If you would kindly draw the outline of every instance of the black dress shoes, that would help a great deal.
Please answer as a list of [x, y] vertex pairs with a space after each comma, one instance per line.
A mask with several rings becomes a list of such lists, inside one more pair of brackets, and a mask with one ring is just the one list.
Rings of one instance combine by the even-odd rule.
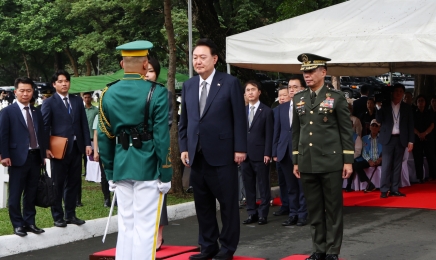
[[111, 203], [110, 199], [105, 199], [104, 202], [104, 207], [111, 207]]
[[80, 225], [85, 224], [85, 221], [78, 218], [74, 216], [75, 217], [73, 217], [69, 219], [65, 219], [65, 220], [67, 224], [71, 224]]
[[18, 228], [14, 228], [14, 234], [18, 235], [19, 236], [23, 237], [27, 235], [27, 233], [23, 227], [16, 227]]
[[389, 194], [390, 196], [401, 197], [405, 197], [406, 195], [398, 191], [394, 192], [390, 192]]
[[257, 222], [259, 220], [258, 215], [249, 215], [247, 219], [242, 222], [242, 224], [251, 224]]
[[219, 253], [213, 257], [212, 260], [231, 260], [233, 259], [233, 255], [223, 253]]
[[347, 185], [346, 189], [345, 187], [345, 192], [352, 192], [355, 191], [351, 188], [352, 187]]
[[289, 210], [279, 209], [278, 211], [274, 212], [273, 213], [274, 216], [288, 215], [289, 214]]
[[282, 226], [287, 226], [296, 225], [298, 221], [298, 216], [290, 216], [288, 220], [282, 223]]
[[54, 226], [59, 227], [65, 227], [67, 226], [67, 222], [66, 224], [65, 220], [61, 219], [62, 220], [58, 220], [54, 222]]
[[212, 253], [208, 253], [210, 254], [204, 253], [196, 254], [189, 256], [189, 260], [208, 260], [215, 256], [217, 253], [218, 252], [214, 252]]
[[307, 223], [307, 219], [299, 218], [296, 225], [299, 226], [305, 226]]
[[386, 192], [381, 192], [380, 198], [388, 198], [388, 193]]
[[373, 191], [376, 190], [376, 186], [371, 182], [370, 182], [367, 188], [367, 189], [364, 190], [365, 193], [368, 193]]
[[258, 221], [258, 224], [261, 225], [267, 224], [267, 218], [261, 217], [260, 217]]
[[191, 186], [190, 185], [186, 191], [186, 193], [193, 193], [193, 187]]
[[83, 207], [84, 206], [81, 202], [77, 202], [76, 205], [76, 207]]
[[39, 228], [35, 225], [29, 225], [25, 227], [25, 229], [27, 232], [31, 232], [36, 234], [40, 234], [45, 232], [44, 230]]
[[325, 260], [339, 260], [339, 258], [337, 254], [327, 254], [325, 258]]
[[314, 253], [308, 258], [305, 259], [307, 260], [326, 260], [326, 254], [324, 253]]

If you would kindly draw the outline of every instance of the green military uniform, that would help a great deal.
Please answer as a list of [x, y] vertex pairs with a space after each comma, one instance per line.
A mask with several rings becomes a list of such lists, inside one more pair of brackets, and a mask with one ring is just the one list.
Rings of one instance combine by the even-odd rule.
[[123, 129], [130, 135], [130, 128], [135, 127], [142, 132], [146, 99], [153, 83], [146, 80], [139, 74], [125, 74], [123, 78], [103, 91], [100, 103], [100, 113], [105, 116], [100, 116], [99, 121], [98, 140], [100, 155], [108, 180], [116, 181], [129, 179], [133, 180], [142, 181], [155, 180], [159, 178], [162, 182], [167, 182], [171, 181], [172, 171], [169, 154], [170, 137], [168, 127], [168, 106], [167, 89], [161, 85], [156, 83], [156, 88], [153, 94], [150, 105], [148, 123], [149, 127], [148, 131], [153, 133], [153, 139], [148, 141], [143, 141], [142, 147], [139, 149], [130, 146], [128, 150], [124, 150], [121, 144], [117, 144], [115, 136], [119, 136]]
[[[307, 203], [313, 243], [314, 252], [325, 254], [339, 254], [343, 236], [342, 195], [342, 172], [344, 164], [352, 164], [354, 159], [354, 147], [352, 139], [352, 127], [347, 102], [342, 92], [329, 88], [325, 85], [320, 88], [312, 105], [311, 98], [311, 90], [308, 88], [295, 94], [293, 101], [292, 143], [293, 147], [293, 161], [298, 167]], [[303, 66], [302, 70], [311, 70], [324, 65], [320, 61], [313, 63], [313, 58], [307, 66]]]

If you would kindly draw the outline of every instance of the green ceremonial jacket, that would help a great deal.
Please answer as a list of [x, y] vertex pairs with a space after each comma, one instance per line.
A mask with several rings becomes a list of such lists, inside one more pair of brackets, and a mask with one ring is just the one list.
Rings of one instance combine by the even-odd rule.
[[338, 171], [342, 170], [344, 164], [351, 164], [354, 160], [354, 146], [352, 138], [352, 125], [346, 99], [339, 90], [331, 89], [324, 85], [317, 96], [313, 106], [311, 105], [310, 92], [309, 87], [295, 94], [293, 101], [293, 110], [292, 131], [293, 163], [297, 165], [300, 172], [305, 173], [324, 173]]
[[124, 150], [121, 145], [115, 141], [123, 129], [129, 134], [131, 128], [135, 127], [142, 132], [144, 120], [144, 114], [147, 97], [152, 86], [152, 82], [146, 80], [139, 74], [133, 74], [125, 73], [124, 78], [117, 82], [108, 86], [103, 92], [100, 102], [100, 109], [98, 133], [98, 141], [100, 157], [108, 180], [118, 181], [129, 179], [139, 181], [146, 181], [159, 179], [163, 182], [167, 182], [171, 181], [172, 175], [172, 169], [169, 155], [170, 141], [168, 122], [168, 93], [166, 88], [157, 83], [150, 104], [149, 110], [148, 131], [153, 132], [153, 139], [148, 141], [142, 141], [142, 148], [138, 149], [132, 146], [132, 139], [130, 135], [130, 145], [128, 150]]

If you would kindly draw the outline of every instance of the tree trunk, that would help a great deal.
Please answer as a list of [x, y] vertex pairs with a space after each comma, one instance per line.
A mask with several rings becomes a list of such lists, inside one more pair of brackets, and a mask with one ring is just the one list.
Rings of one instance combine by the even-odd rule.
[[26, 69], [28, 79], [29, 77], [30, 79], [30, 74], [29, 69], [26, 58], [26, 56], [23, 52], [22, 56], [23, 54], [23, 59]]
[[168, 89], [172, 92], [172, 96], [173, 120], [172, 127], [170, 130], [170, 139], [171, 143], [170, 148], [170, 153], [173, 171], [172, 184], [172, 191], [175, 193], [182, 194], [184, 191], [182, 183], [182, 171], [178, 139], [177, 123], [178, 107], [176, 103], [175, 86], [176, 60], [176, 45], [175, 40], [174, 29], [171, 14], [171, 0], [164, 0], [164, 6], [165, 26], [168, 40], [169, 60], [168, 70], [167, 85]]
[[66, 49], [65, 47], [65, 52], [67, 55], [70, 61], [72, 68], [73, 68], [74, 76], [78, 77], [79, 75], [77, 66], [75, 61], [68, 47]]
[[86, 72], [85, 76], [91, 76], [92, 71], [92, 67], [91, 63], [89, 59], [86, 59]]

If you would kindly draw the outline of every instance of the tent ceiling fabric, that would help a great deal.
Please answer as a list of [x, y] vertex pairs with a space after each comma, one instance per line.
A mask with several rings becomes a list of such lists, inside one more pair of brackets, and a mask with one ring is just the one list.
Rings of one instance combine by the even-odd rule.
[[436, 0], [351, 0], [346, 2], [313, 12], [232, 36], [226, 37], [226, 62], [234, 66], [258, 70], [294, 73], [301, 73], [297, 56], [302, 53], [311, 53], [333, 59], [328, 64], [328, 74], [333, 75], [365, 76], [370, 75], [379, 75], [390, 71], [412, 74], [436, 74]]

